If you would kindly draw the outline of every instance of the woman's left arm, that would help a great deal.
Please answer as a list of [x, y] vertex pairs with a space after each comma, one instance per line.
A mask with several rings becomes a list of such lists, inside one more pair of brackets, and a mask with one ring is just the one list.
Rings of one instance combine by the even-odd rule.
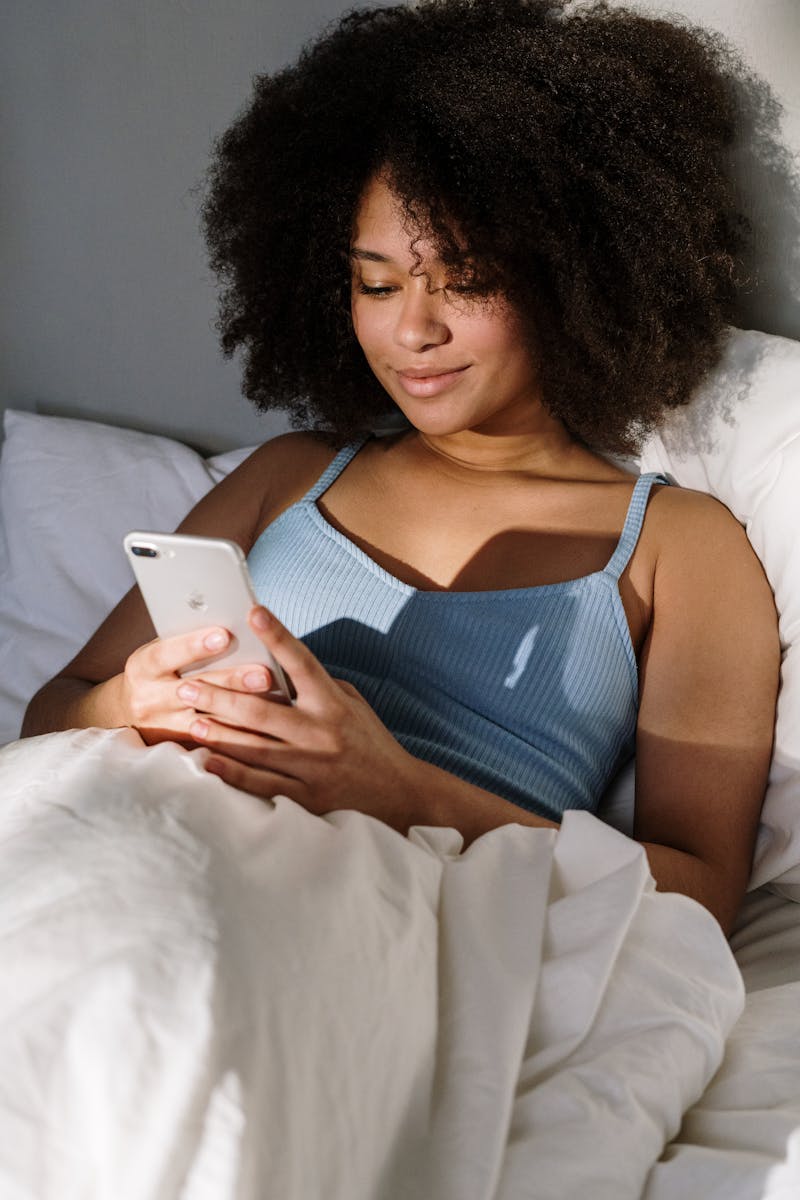
[[729, 932], [747, 885], [772, 750], [780, 655], [775, 605], [764, 572], [740, 525], [720, 503], [699, 493], [665, 489], [654, 503], [657, 547], [652, 620], [640, 663], [640, 704], [637, 732], [634, 837], [644, 844], [659, 890], [684, 892], [704, 904]]

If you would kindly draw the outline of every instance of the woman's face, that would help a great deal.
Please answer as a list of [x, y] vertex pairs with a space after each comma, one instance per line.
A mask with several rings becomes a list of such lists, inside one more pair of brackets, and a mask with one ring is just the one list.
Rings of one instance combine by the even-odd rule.
[[414, 245], [395, 196], [379, 176], [366, 187], [356, 214], [351, 254], [353, 271], [351, 309], [355, 334], [374, 374], [414, 427], [427, 434], [442, 436], [471, 429], [486, 433], [522, 432], [542, 417], [535, 366], [522, 337], [517, 317], [502, 297], [472, 297], [457, 286], [423, 240]]

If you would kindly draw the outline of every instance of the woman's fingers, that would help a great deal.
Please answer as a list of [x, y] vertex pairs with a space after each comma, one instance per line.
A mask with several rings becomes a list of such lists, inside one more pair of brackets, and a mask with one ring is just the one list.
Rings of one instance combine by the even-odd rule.
[[245, 665], [215, 670], [205, 669], [199, 674], [184, 676], [188, 681], [197, 681], [209, 684], [222, 689], [252, 693], [266, 693], [272, 688], [273, 682], [269, 669], [262, 664], [253, 663]]
[[196, 742], [249, 765], [263, 769], [270, 769], [284, 775], [291, 775], [291, 763], [297, 756], [295, 749], [286, 743], [243, 728], [226, 725], [201, 713], [191, 721], [188, 732]]
[[256, 606], [251, 611], [248, 618], [253, 629], [291, 679], [298, 696], [304, 699], [313, 699], [314, 692], [320, 689], [327, 692], [332, 682], [328, 673], [313, 653], [303, 642], [296, 638], [264, 606]]
[[177, 679], [179, 674], [223, 651], [230, 642], [230, 634], [223, 628], [213, 627], [165, 639], [157, 639], [133, 652], [126, 665], [131, 722], [136, 728], [149, 728], [154, 725], [202, 740], [201, 725], [191, 726], [203, 715], [213, 718], [217, 730], [227, 730], [219, 745], [224, 749], [227, 744], [239, 756], [252, 745], [245, 740], [230, 741], [232, 728], [251, 733], [262, 745], [285, 741], [296, 747], [312, 747], [321, 742], [323, 751], [327, 742], [314, 727], [315, 715], [337, 713], [342, 691], [309, 649], [283, 626], [260, 606], [252, 609], [249, 620], [263, 642], [303, 694], [303, 706], [278, 703], [267, 695], [274, 687], [273, 673], [258, 663], [214, 670], [213, 665]]
[[136, 660], [142, 671], [152, 676], [172, 674], [207, 660], [210, 656], [221, 653], [230, 643], [230, 635], [226, 629], [216, 627], [206, 629], [162, 639], [156, 639], [141, 647], [131, 656], [131, 660]]
[[289, 740], [296, 744], [304, 742], [308, 719], [296, 707], [283, 704], [258, 695], [213, 686], [197, 677], [187, 677], [174, 687], [178, 702], [194, 713], [211, 715], [222, 724], [236, 727], [281, 740]]
[[[223, 651], [230, 642], [230, 635], [224, 628], [210, 627], [183, 635], [151, 641], [135, 650], [127, 660], [124, 673], [124, 693], [129, 723], [149, 741], [162, 740], [170, 736], [182, 742], [189, 737], [188, 727], [196, 716], [195, 705], [200, 703], [197, 697], [222, 696], [241, 695], [249, 699], [269, 692], [274, 683], [270, 670], [257, 663], [220, 667], [203, 667], [198, 674], [188, 674], [179, 679], [179, 674]], [[183, 686], [188, 690], [179, 695], [178, 688]]]
[[[231, 637], [225, 629], [212, 628], [165, 639], [157, 639], [140, 648], [136, 653], [139, 669], [149, 676], [173, 675], [191, 670], [192, 665], [208, 659], [210, 653], [221, 653], [229, 643]], [[217, 687], [253, 693], [266, 693], [273, 687], [273, 679], [269, 668], [258, 662], [214, 669], [212, 665], [198, 672], [197, 676], [188, 676], [200, 679]]]

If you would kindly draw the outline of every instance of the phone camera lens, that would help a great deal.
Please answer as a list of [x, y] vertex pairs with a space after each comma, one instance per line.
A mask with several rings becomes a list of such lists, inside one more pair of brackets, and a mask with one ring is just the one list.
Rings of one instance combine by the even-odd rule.
[[131, 546], [132, 555], [144, 557], [158, 557], [158, 551], [151, 547], [139, 545], [135, 545]]

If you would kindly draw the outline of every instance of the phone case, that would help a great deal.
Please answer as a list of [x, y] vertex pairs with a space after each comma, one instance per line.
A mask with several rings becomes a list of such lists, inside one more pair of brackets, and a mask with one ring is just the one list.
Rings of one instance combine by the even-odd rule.
[[193, 675], [208, 669], [250, 663], [263, 663], [273, 675], [273, 689], [269, 694], [289, 702], [292, 692], [283, 670], [247, 623], [248, 612], [257, 602], [244, 555], [237, 544], [227, 539], [138, 531], [125, 535], [124, 547], [157, 634], [164, 638], [215, 625], [221, 626], [230, 632], [232, 639], [226, 650], [182, 671], [180, 675]]

